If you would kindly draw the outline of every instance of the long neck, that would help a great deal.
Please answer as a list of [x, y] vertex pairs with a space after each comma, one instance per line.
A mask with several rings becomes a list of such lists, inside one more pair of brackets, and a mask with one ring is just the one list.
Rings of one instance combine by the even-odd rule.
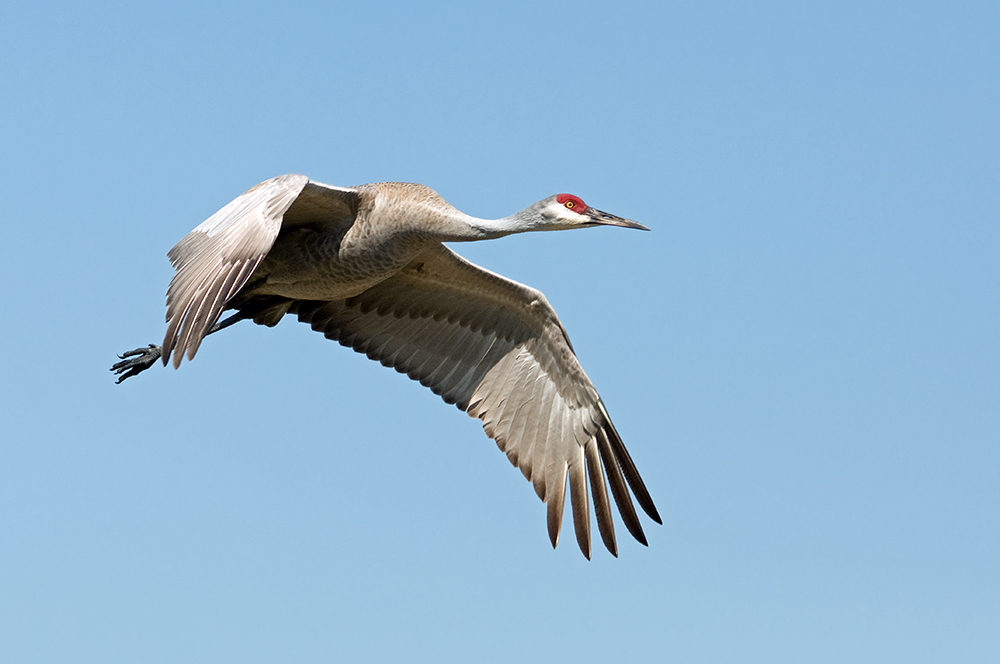
[[477, 218], [467, 215], [456, 210], [448, 216], [443, 233], [442, 241], [471, 241], [500, 238], [511, 234], [538, 230], [539, 216], [533, 206], [512, 215], [494, 220]]

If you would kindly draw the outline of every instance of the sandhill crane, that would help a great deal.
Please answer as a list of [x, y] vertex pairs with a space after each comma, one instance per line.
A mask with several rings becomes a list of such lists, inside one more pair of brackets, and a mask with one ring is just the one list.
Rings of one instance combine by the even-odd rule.
[[[618, 554], [605, 477], [627, 530], [642, 544], [647, 544], [628, 489], [651, 519], [663, 523], [596, 390], [578, 362], [565, 331], [551, 306], [540, 292], [469, 263], [441, 243], [495, 238], [526, 231], [557, 230], [607, 225], [648, 230], [644, 225], [590, 208], [580, 198], [565, 193], [550, 197], [499, 221], [478, 219], [459, 212], [426, 185], [382, 182], [351, 187], [328, 186], [299, 175], [284, 175], [254, 186], [199, 225], [167, 254], [176, 272], [167, 291], [167, 328], [163, 344], [126, 352], [113, 368], [119, 383], [161, 361], [179, 366], [185, 353], [192, 360], [205, 336], [245, 318], [272, 327], [288, 312], [328, 337], [417, 380], [482, 423], [485, 431], [530, 482], [547, 508], [547, 528], [553, 548], [558, 543], [568, 477], [575, 533], [582, 553], [591, 558], [588, 476], [599, 532], [609, 552]], [[218, 323], [222, 311], [237, 311]]]

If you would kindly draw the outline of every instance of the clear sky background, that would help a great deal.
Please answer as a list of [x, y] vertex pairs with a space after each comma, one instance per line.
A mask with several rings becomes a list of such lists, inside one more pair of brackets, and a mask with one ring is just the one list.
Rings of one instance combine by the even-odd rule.
[[[0, 422], [0, 660], [14, 662], [636, 661], [648, 662], [998, 662], [1000, 647], [1000, 8], [996, 2], [626, 2], [494, 3], [7, 3], [0, 11], [0, 186], [3, 202]], [[422, 387], [288, 320], [272, 330], [244, 323], [206, 341], [195, 361], [116, 385], [108, 369], [116, 353], [162, 339], [168, 248], [214, 211], [256, 182], [289, 171], [339, 186], [390, 179], [425, 183], [470, 215], [500, 218], [559, 191], [652, 227], [650, 234], [613, 228], [533, 234], [455, 247], [472, 261], [543, 290], [558, 311], [665, 518], [663, 527], [645, 520], [649, 548], [630, 540], [619, 522], [619, 559], [598, 548], [587, 563], [567, 531], [555, 552], [546, 538], [543, 505], [478, 424]]]

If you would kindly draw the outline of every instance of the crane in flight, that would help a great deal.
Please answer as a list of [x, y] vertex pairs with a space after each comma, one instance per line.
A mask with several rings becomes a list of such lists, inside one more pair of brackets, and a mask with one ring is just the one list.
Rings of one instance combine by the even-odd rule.
[[[460, 212], [427, 186], [408, 183], [379, 183], [348, 187], [329, 186], [292, 173], [265, 181], [236, 198], [188, 234], [167, 254], [176, 272], [167, 291], [167, 329], [162, 346], [152, 345], [124, 353], [112, 368], [120, 382], [151, 367], [159, 359], [178, 368], [184, 356], [193, 359], [204, 337], [246, 318], [270, 327], [291, 313], [323, 335], [411, 377], [483, 423], [484, 430], [530, 482], [547, 508], [547, 528], [553, 548], [558, 543], [568, 481], [575, 533], [581, 551], [589, 560], [591, 553], [588, 478], [599, 532], [608, 551], [618, 556], [608, 485], [627, 530], [643, 545], [647, 543], [628, 489], [649, 517], [662, 524], [657, 510], [597, 391], [578, 362], [563, 326], [542, 293], [465, 261], [442, 243], [490, 239], [527, 231], [560, 230], [605, 225], [648, 230], [644, 225], [594, 209], [570, 193], [552, 196], [501, 220], [478, 219]], [[223, 310], [236, 311], [219, 322]]]

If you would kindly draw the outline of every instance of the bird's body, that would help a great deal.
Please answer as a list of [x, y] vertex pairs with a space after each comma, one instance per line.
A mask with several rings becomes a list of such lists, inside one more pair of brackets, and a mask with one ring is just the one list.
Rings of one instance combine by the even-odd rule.
[[[626, 482], [645, 511], [659, 523], [659, 516], [593, 385], [580, 367], [562, 325], [541, 293], [470, 264], [441, 243], [485, 239], [532, 230], [552, 230], [595, 225], [644, 226], [587, 207], [580, 199], [562, 193], [501, 220], [480, 220], [457, 211], [427, 186], [404, 183], [381, 183], [349, 187], [322, 185], [300, 175], [286, 175], [261, 183], [234, 200], [186, 236], [167, 254], [177, 271], [167, 293], [167, 331], [163, 346], [132, 352], [112, 368], [125, 378], [148, 368], [159, 357], [178, 366], [185, 355], [191, 360], [206, 335], [245, 317], [272, 326], [289, 312], [330, 338], [409, 375], [482, 422], [485, 430], [531, 482], [548, 508], [548, 526], [553, 545], [557, 544], [568, 477], [577, 538], [584, 555], [591, 556], [587, 481], [589, 476], [599, 529], [609, 551], [617, 552], [604, 474], [629, 532], [646, 543], [626, 487]], [[235, 309], [238, 313], [217, 324], [223, 309]]]
[[[406, 183], [379, 183], [357, 187], [359, 201], [368, 204], [361, 206], [353, 220], [347, 219], [311, 221], [311, 215], [299, 218], [295, 202], [284, 217], [298, 222], [283, 224], [277, 240], [251, 278], [265, 278], [257, 292], [263, 295], [278, 295], [294, 299], [333, 300], [351, 297], [395, 274], [419, 253], [446, 237], [451, 208], [434, 192], [425, 186]], [[401, 205], [400, 200], [421, 201], [419, 206]], [[381, 221], [390, 218], [395, 222], [390, 225]]]

